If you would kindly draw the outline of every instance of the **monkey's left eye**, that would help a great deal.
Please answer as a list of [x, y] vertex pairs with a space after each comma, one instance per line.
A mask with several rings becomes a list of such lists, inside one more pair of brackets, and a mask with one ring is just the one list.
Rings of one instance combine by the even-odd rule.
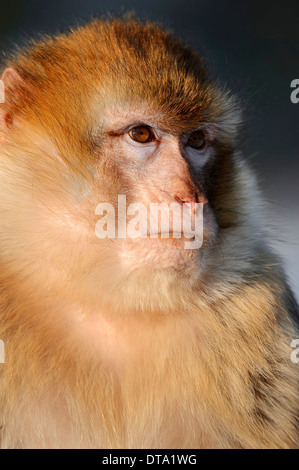
[[207, 141], [205, 136], [203, 132], [199, 130], [198, 130], [194, 132], [190, 134], [190, 135], [187, 142], [187, 146], [189, 146], [193, 148], [201, 151], [205, 149], [207, 145]]
[[142, 144], [154, 141], [155, 140], [155, 136], [152, 130], [149, 126], [140, 126], [133, 128], [129, 133], [129, 137], [130, 135], [131, 139], [137, 142]]

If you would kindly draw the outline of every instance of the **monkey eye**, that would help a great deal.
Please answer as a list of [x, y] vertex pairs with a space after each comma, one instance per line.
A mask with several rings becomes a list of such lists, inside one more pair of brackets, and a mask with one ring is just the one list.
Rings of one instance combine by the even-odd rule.
[[187, 142], [187, 146], [189, 146], [195, 149], [199, 150], [203, 150], [205, 149], [207, 145], [207, 141], [205, 136], [203, 132], [201, 130], [197, 130], [190, 134], [190, 135]]
[[130, 135], [131, 139], [137, 142], [142, 144], [154, 141], [155, 140], [155, 136], [152, 130], [149, 126], [140, 126], [133, 128], [129, 133], [129, 137]]

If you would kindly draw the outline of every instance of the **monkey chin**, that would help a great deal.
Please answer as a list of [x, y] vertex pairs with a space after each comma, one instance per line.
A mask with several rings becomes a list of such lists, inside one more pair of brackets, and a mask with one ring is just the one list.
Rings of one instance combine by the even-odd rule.
[[202, 256], [207, 246], [211, 246], [217, 235], [218, 229], [214, 215], [210, 209], [206, 209], [204, 213], [203, 228], [202, 236], [196, 236], [190, 239], [191, 235], [185, 236], [183, 232], [178, 234], [171, 233], [164, 236], [160, 233], [153, 238], [148, 235], [146, 238], [126, 239], [120, 241], [121, 245], [119, 259], [122, 268], [129, 274], [141, 272], [143, 276], [151, 276], [152, 273], [158, 271], [166, 271], [173, 274], [177, 281], [183, 278], [187, 279], [191, 282], [197, 281], [202, 271]]
[[[106, 297], [109, 301], [107, 307], [115, 311], [133, 313], [131, 312], [166, 313], [178, 309], [180, 302], [188, 292], [191, 293], [194, 288], [196, 289], [202, 273], [201, 260], [203, 247], [199, 249], [185, 249], [184, 242], [190, 242], [190, 239], [177, 239], [173, 238], [165, 239], [151, 239], [146, 239], [123, 240], [118, 267], [114, 266], [116, 272], [114, 278], [117, 282], [114, 294], [105, 289]], [[109, 304], [112, 299], [112, 304], [116, 301], [116, 305]], [[109, 291], [112, 284], [110, 282]]]
[[198, 257], [198, 249], [186, 249], [185, 244], [190, 243], [190, 239], [184, 237], [176, 238], [170, 233], [169, 238], [162, 238], [160, 233], [157, 238], [153, 238], [126, 240], [121, 251], [120, 260], [123, 267], [131, 272], [135, 272], [140, 269], [144, 270], [147, 269], [150, 271], [155, 270], [171, 270], [184, 273], [191, 268], [195, 268]]
[[[120, 313], [128, 313], [144, 311], [151, 313], [177, 310], [184, 298], [204, 286], [205, 272], [208, 267], [207, 258], [215, 242], [218, 232], [218, 226], [211, 210], [205, 212], [204, 217], [202, 245], [192, 245], [196, 239], [188, 238], [183, 235], [179, 238], [170, 233], [168, 238], [163, 238], [160, 232], [155, 239], [148, 236], [144, 238], [117, 238], [107, 241], [101, 240], [104, 244], [103, 251], [109, 254], [108, 258], [110, 262], [109, 266], [105, 265], [105, 272], [103, 272], [101, 262], [95, 280], [96, 291], [101, 293], [101, 302], [108, 310]], [[173, 307], [175, 302], [177, 308]]]

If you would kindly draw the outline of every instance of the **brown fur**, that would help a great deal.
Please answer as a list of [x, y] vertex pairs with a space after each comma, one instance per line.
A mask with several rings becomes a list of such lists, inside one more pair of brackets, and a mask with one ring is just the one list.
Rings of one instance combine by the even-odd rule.
[[[6, 72], [6, 102], [2, 106], [0, 181], [0, 241], [1, 259], [0, 338], [5, 341], [6, 363], [0, 366], [0, 416], [3, 448], [62, 447], [143, 448], [298, 448], [298, 366], [292, 363], [290, 341], [297, 336], [288, 311], [287, 288], [276, 257], [267, 246], [261, 199], [252, 174], [235, 150], [239, 114], [236, 103], [227, 93], [209, 82], [200, 57], [153, 24], [143, 25], [133, 20], [95, 21], [66, 35], [32, 44], [6, 64], [14, 70]], [[133, 200], [141, 182], [132, 185], [131, 177], [113, 157], [115, 153], [104, 140], [101, 129], [104, 119], [115, 107], [130, 111], [141, 107], [157, 120], [166, 131], [178, 136], [201, 125], [209, 125], [216, 136], [216, 156], [207, 173], [196, 182], [204, 187], [217, 221], [218, 234], [199, 251], [200, 264], [196, 271], [148, 268], [140, 266], [123, 279], [117, 256], [109, 258], [94, 234], [96, 203], [124, 192]]]

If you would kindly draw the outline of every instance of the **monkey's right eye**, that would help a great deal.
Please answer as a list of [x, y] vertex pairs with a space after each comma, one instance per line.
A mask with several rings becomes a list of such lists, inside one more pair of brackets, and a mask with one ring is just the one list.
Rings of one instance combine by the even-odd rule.
[[155, 136], [153, 132], [149, 126], [139, 126], [134, 128], [129, 132], [129, 137], [130, 135], [131, 139], [139, 143], [145, 144], [146, 143], [151, 142], [155, 140]]

